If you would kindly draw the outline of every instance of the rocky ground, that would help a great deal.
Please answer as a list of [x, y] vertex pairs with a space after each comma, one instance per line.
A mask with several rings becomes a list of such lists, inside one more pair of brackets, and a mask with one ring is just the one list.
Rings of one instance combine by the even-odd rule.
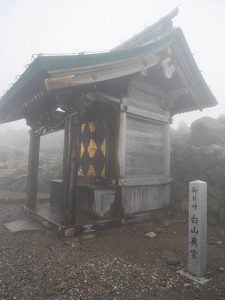
[[224, 171], [225, 167], [225, 145], [217, 145], [213, 144], [209, 146], [203, 146], [199, 147], [187, 144], [177, 143], [172, 145], [171, 158], [171, 175], [172, 179], [171, 188], [172, 195], [171, 199], [184, 206], [185, 202], [188, 204], [188, 186], [189, 182], [198, 179], [207, 182], [208, 210], [208, 214], [217, 216], [221, 222], [225, 224], [225, 184], [224, 186], [225, 179], [225, 175]]
[[[0, 299], [38, 300], [43, 299], [92, 299], [105, 300], [110, 299], [114, 300], [125, 299], [163, 299], [167, 300], [182, 299], [225, 299], [225, 230], [221, 227], [209, 225], [208, 254], [208, 277], [213, 279], [205, 285], [201, 286], [177, 274], [177, 270], [187, 268], [187, 224], [183, 216], [171, 216], [166, 219], [159, 219], [143, 224], [129, 225], [100, 232], [93, 239], [69, 238], [59, 238], [45, 228], [36, 232], [10, 233], [3, 224], [10, 221], [24, 218], [23, 205], [14, 201], [14, 204], [0, 202]], [[155, 232], [155, 238], [146, 238], [144, 233]]]
[[[11, 158], [4, 162], [1, 162], [1, 152], [0, 155], [0, 190], [4, 192], [17, 192], [22, 193], [26, 192], [27, 184], [28, 155], [24, 153], [23, 157], [15, 158]], [[55, 154], [44, 153], [40, 153], [39, 171], [38, 178], [38, 187], [39, 193], [48, 193], [49, 191], [50, 180], [55, 179], [61, 179], [62, 175], [62, 155], [54, 153]]]
[[186, 211], [188, 207], [188, 186], [189, 182], [197, 179], [207, 182], [207, 193], [208, 213], [210, 217], [214, 219], [213, 223], [218, 222], [225, 227], [225, 184], [224, 186], [225, 178], [225, 115], [221, 115], [217, 120], [210, 117], [204, 117], [197, 120], [191, 124], [190, 128], [184, 122], [180, 122], [177, 130], [171, 128], [171, 204], [173, 204], [173, 209], [177, 209], [182, 211]]
[[[28, 156], [29, 136], [26, 130], [4, 130], [0, 127], [0, 190], [6, 192], [17, 192], [22, 193], [26, 192], [27, 184]], [[41, 139], [39, 161], [38, 188], [38, 193], [49, 193], [49, 181], [53, 179], [61, 179], [62, 175], [63, 149], [63, 130], [49, 135], [43, 136]]]

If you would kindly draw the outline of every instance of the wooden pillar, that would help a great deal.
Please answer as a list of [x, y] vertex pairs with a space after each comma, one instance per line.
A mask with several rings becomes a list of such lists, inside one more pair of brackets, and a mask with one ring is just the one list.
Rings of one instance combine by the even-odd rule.
[[165, 178], [169, 181], [170, 177], [170, 124], [165, 124], [164, 127], [164, 142], [163, 157], [164, 155], [163, 162], [164, 174]]
[[125, 180], [125, 159], [126, 137], [126, 129], [127, 111], [126, 100], [124, 97], [121, 101], [119, 114], [118, 118], [119, 120], [117, 137], [118, 139], [117, 143], [116, 160], [118, 183], [118, 187], [116, 195], [116, 203], [117, 201], [116, 208], [116, 216], [122, 218], [124, 217], [123, 201], [125, 197], [125, 187], [124, 187], [126, 183]]
[[163, 144], [164, 142], [163, 155], [163, 167], [164, 173], [163, 171], [164, 176], [164, 180], [168, 183], [164, 186], [165, 189], [164, 194], [165, 192], [165, 196], [163, 200], [163, 205], [166, 209], [170, 203], [170, 124], [168, 123], [164, 125], [164, 139]]
[[126, 103], [126, 99], [122, 99], [120, 107], [119, 118], [118, 138], [117, 158], [117, 164], [118, 168], [117, 173], [118, 171], [118, 176], [120, 179], [119, 185], [123, 185], [123, 179], [125, 176], [125, 157], [126, 137], [126, 119], [127, 117], [126, 113], [127, 109]]
[[37, 200], [37, 196], [38, 176], [39, 159], [40, 141], [40, 136], [35, 136], [34, 132], [35, 131], [31, 129], [29, 133], [30, 133], [29, 155], [28, 169], [27, 190], [27, 202], [26, 206], [30, 208], [36, 208]]
[[63, 161], [63, 176], [62, 197], [60, 205], [60, 220], [62, 224], [67, 225], [71, 225], [75, 224], [76, 197], [76, 193], [77, 173], [78, 169], [77, 165], [78, 157], [78, 150], [79, 152], [78, 142], [80, 131], [79, 133], [80, 126], [73, 126], [73, 118], [68, 118], [65, 122], [64, 144]]

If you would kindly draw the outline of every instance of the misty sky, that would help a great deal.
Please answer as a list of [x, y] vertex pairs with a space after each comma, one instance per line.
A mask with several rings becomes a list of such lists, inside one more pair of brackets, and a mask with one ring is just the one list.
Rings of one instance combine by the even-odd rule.
[[[0, 0], [0, 39], [1, 43], [0, 50], [0, 95], [8, 88], [10, 83], [15, 81], [15, 76], [22, 73], [26, 64], [30, 63], [32, 54], [39, 53], [74, 53], [83, 51], [92, 52], [111, 49], [132, 36], [165, 15], [179, 5], [180, 13], [174, 20], [175, 25], [182, 28], [199, 67], [217, 99], [219, 103], [217, 107], [206, 109], [202, 112], [192, 112], [174, 117], [175, 127], [182, 118], [189, 124], [194, 120], [205, 115], [217, 117], [221, 114], [225, 114], [225, 101], [224, 97], [225, 87], [225, 81], [224, 77], [225, 63], [224, 59], [225, 51], [225, 0], [188, 0], [184, 1], [172, 0], [137, 0], [110, 0], [66, 0], [62, 1], [56, 0]], [[10, 125], [16, 127], [23, 126], [24, 122], [15, 122]], [[7, 125], [1, 125], [0, 129], [5, 127]]]

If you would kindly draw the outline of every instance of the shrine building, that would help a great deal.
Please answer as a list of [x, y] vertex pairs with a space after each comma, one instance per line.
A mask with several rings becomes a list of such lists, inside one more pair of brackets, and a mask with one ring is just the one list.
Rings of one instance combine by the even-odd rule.
[[[26, 210], [36, 218], [63, 231], [68, 228], [75, 228], [78, 232], [87, 228], [100, 228], [105, 225], [119, 223], [123, 220], [131, 220], [136, 217], [168, 206], [170, 199], [170, 125], [172, 117], [177, 114], [202, 109], [216, 105], [217, 102], [204, 79], [193, 57], [182, 30], [173, 26], [172, 20], [177, 14], [177, 9], [116, 48], [104, 53], [88, 54], [83, 53], [67, 55], [38, 55], [0, 100], [0, 122], [4, 123], [24, 119], [30, 127], [30, 139]], [[49, 203], [37, 201], [37, 195], [40, 141], [42, 136], [60, 130], [64, 130], [63, 176], [49, 182], [50, 188]]]

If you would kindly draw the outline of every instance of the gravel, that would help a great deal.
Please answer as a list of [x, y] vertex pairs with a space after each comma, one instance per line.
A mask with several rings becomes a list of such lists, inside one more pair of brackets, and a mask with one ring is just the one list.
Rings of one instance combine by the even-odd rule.
[[[171, 232], [163, 230], [156, 239], [145, 239], [144, 234], [145, 230], [155, 230], [154, 224], [140, 224], [136, 226], [132, 225], [105, 231], [101, 233], [94, 238], [87, 240], [76, 238], [58, 238], [45, 228], [37, 232], [29, 232], [12, 234], [2, 224], [24, 216], [22, 205], [18, 204], [0, 204], [0, 299], [16, 299], [23, 300], [50, 299], [54, 300], [69, 299], [90, 299], [105, 300], [110, 299], [114, 300], [125, 299], [181, 299], [192, 299], [196, 297], [200, 299], [214, 299], [224, 299], [225, 295], [223, 274], [217, 271], [224, 261], [213, 271], [211, 276], [218, 276], [218, 285], [212, 280], [207, 286], [202, 287], [191, 282], [177, 274], [177, 270], [184, 268], [186, 263], [185, 254], [181, 251], [186, 240], [182, 240], [184, 228], [183, 224], [171, 225]], [[167, 265], [165, 258], [168, 254], [166, 248], [171, 248], [181, 256], [180, 265]], [[173, 248], [176, 243], [172, 239], [180, 239], [179, 247]], [[223, 246], [212, 245], [212, 247], [220, 247], [221, 253], [225, 253]], [[172, 234], [176, 227], [177, 235]], [[179, 232], [178, 226], [183, 229]]]

